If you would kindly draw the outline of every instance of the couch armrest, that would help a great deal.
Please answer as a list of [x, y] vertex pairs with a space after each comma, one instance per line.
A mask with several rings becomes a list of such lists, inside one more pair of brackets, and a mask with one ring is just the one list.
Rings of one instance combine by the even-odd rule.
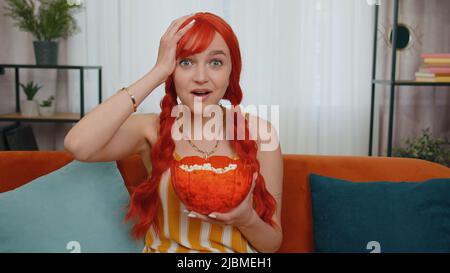
[[0, 192], [4, 192], [12, 190], [25, 184], [41, 176], [45, 175], [58, 169], [69, 163], [74, 159], [72, 155], [66, 151], [2, 151], [0, 154]]

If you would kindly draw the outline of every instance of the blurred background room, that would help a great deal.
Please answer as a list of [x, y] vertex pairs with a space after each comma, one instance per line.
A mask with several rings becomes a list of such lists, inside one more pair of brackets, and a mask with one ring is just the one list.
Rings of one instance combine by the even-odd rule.
[[[129, 85], [153, 67], [156, 61], [160, 37], [173, 19], [188, 14], [201, 11], [210, 11], [222, 17], [231, 25], [239, 40], [243, 62], [241, 84], [244, 94], [243, 105], [279, 105], [279, 132], [283, 154], [400, 156], [419, 157], [449, 165], [450, 109], [450, 0], [282, 0], [216, 0], [212, 1], [188, 0], [27, 0], [0, 0], [0, 150], [64, 150], [64, 137], [78, 119], [123, 87]], [[139, 106], [138, 113], [160, 112], [159, 104], [165, 88], [162, 84]], [[49, 10], [40, 9], [42, 18], [51, 18], [37, 26], [32, 25], [38, 7], [46, 5]], [[25, 4], [36, 5], [34, 17]], [[57, 51], [57, 59], [53, 59], [48, 51], [52, 48]], [[52, 21], [52, 12], [61, 15]], [[61, 4], [53, 8], [51, 1]], [[397, 36], [393, 51], [393, 36]]]

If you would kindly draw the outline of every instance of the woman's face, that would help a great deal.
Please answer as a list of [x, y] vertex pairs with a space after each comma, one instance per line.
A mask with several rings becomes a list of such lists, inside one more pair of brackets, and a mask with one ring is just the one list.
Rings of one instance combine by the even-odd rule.
[[180, 59], [177, 59], [177, 64], [174, 73], [174, 83], [177, 95], [183, 104], [187, 106], [194, 112], [194, 99], [201, 103], [203, 109], [208, 105], [217, 105], [224, 95], [229, 83], [229, 79], [232, 68], [229, 50], [223, 38], [216, 32], [213, 40], [207, 49], [203, 52]]

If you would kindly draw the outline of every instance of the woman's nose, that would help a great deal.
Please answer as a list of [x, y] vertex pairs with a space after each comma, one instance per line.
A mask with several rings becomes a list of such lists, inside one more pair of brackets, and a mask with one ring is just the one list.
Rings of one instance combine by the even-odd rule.
[[198, 65], [194, 73], [194, 81], [201, 83], [207, 82], [208, 80], [208, 74], [207, 70], [204, 66]]

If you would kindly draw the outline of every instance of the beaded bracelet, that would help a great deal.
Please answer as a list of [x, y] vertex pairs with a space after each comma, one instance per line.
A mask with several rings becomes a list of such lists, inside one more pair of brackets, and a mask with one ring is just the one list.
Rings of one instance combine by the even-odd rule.
[[135, 96], [129, 92], [128, 88], [124, 87], [119, 91], [125, 90], [127, 92], [131, 99], [133, 104], [133, 109], [135, 113], [137, 111], [137, 107], [136, 103]]

